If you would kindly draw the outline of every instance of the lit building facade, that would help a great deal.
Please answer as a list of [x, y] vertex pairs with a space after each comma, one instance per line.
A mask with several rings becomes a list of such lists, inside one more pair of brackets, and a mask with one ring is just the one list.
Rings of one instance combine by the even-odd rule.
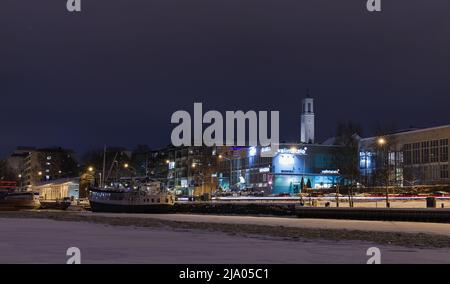
[[[219, 186], [223, 189], [229, 189], [237, 191], [246, 191], [262, 193], [267, 195], [274, 194], [287, 194], [294, 195], [300, 193], [308, 188], [314, 189], [333, 188], [341, 181], [340, 168], [340, 164], [342, 160], [339, 157], [341, 146], [328, 146], [313, 144], [305, 144], [280, 144], [279, 148], [273, 157], [265, 157], [264, 152], [271, 151], [270, 147], [229, 147], [220, 152], [225, 157], [220, 160], [218, 165], [219, 171], [217, 175], [219, 182]], [[231, 183], [230, 180], [230, 171], [231, 173]]]
[[181, 196], [199, 196], [207, 193], [211, 195], [217, 187], [216, 181], [213, 176], [216, 171], [216, 166], [217, 156], [215, 147], [197, 146], [188, 146], [184, 147], [169, 147], [166, 151], [167, 160], [165, 161], [168, 172], [167, 175], [167, 187], [175, 192], [175, 194]]
[[79, 178], [72, 178], [70, 179], [64, 179], [54, 180], [50, 182], [42, 182], [32, 187], [33, 191], [38, 192], [41, 200], [62, 200], [65, 198], [69, 198], [73, 200], [79, 199]]
[[450, 125], [430, 128], [410, 130], [380, 137], [371, 137], [360, 140], [360, 168], [363, 184], [370, 186], [379, 186], [383, 185], [398, 186], [431, 185], [446, 184], [450, 184], [449, 175], [449, 153]]

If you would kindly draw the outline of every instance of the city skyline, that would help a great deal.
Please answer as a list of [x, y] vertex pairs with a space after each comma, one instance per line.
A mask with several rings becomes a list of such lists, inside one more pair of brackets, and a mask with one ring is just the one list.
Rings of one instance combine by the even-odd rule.
[[[130, 280], [136, 275], [170, 281], [231, 281], [295, 279], [323, 274], [302, 272], [302, 264], [435, 264], [450, 263], [450, 0], [301, 0], [3, 0], [0, 13], [0, 264], [147, 264], [107, 271], [95, 270], [96, 276]], [[88, 274], [64, 270], [64, 277], [81, 278]], [[43, 269], [30, 274], [35, 280], [49, 274]], [[344, 276], [341, 265], [338, 273], [325, 275], [328, 280]], [[407, 277], [412, 273], [395, 271]]]
[[[420, 1], [408, 1], [407, 7], [401, 3], [384, 3], [384, 12], [377, 14], [368, 14], [362, 3], [329, 3], [325, 1], [308, 1], [304, 3], [278, 2], [276, 6], [269, 2], [233, 1], [217, 5], [198, 0], [188, 5], [179, 1], [144, 3], [132, 2], [125, 8], [118, 1], [99, 1], [85, 4], [86, 10], [76, 15], [67, 14], [49, 0], [24, 5], [19, 1], [3, 3], [1, 33], [6, 40], [0, 47], [2, 58], [0, 92], [3, 100], [0, 116], [3, 133], [7, 133], [0, 143], [0, 156], [5, 156], [18, 145], [45, 146], [60, 145], [81, 152], [107, 144], [131, 147], [137, 144], [149, 144], [153, 149], [170, 144], [170, 116], [174, 111], [192, 108], [193, 102], [202, 102], [207, 109], [228, 110], [280, 110], [280, 140], [299, 141], [301, 101], [309, 89], [317, 104], [316, 115], [317, 141], [322, 141], [335, 134], [337, 122], [351, 121], [362, 125], [365, 137], [372, 135], [376, 124], [394, 125], [399, 129], [449, 124], [447, 107], [450, 101], [449, 56], [450, 39], [445, 36], [450, 30], [449, 20], [445, 12], [450, 4], [437, 1], [425, 4]], [[194, 8], [196, 3], [201, 4], [201, 11]], [[32, 15], [33, 11], [39, 11], [39, 18]], [[431, 46], [431, 52], [422, 53]]]

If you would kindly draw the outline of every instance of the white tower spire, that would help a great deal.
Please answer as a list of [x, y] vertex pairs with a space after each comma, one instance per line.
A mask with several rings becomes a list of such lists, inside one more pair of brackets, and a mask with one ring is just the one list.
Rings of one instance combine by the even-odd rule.
[[301, 142], [304, 143], [314, 143], [315, 139], [314, 138], [314, 131], [315, 127], [314, 125], [315, 121], [314, 108], [314, 102], [313, 98], [310, 98], [309, 93], [308, 91], [307, 97], [302, 100], [301, 129]]

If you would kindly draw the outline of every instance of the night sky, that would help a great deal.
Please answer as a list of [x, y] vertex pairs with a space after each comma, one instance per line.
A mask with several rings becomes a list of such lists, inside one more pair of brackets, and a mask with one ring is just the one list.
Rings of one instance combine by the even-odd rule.
[[450, 123], [450, 0], [384, 0], [382, 13], [370, 14], [365, 10], [365, 0], [82, 0], [83, 12], [72, 14], [66, 11], [66, 0], [1, 0], [0, 8], [0, 158], [19, 145], [44, 146], [60, 145], [80, 152], [106, 144], [132, 147], [137, 144], [147, 144], [154, 148], [169, 144], [171, 130], [170, 117], [175, 110], [183, 109], [193, 112], [193, 101], [203, 102], [205, 110], [280, 110], [282, 140], [298, 141], [300, 130], [300, 103], [308, 87], [316, 102], [316, 131], [319, 142], [334, 134], [337, 122], [350, 120], [362, 124], [365, 135], [370, 135], [377, 123], [394, 124], [399, 128], [432, 126]]

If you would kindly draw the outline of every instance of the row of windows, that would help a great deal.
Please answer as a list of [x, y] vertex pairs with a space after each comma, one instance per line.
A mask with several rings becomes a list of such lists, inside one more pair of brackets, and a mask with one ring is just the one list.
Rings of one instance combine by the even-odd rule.
[[418, 166], [408, 167], [405, 171], [405, 175], [407, 180], [425, 180], [432, 181], [430, 180], [448, 179], [449, 177], [449, 169], [448, 164], [444, 164], [446, 165], [430, 165]]
[[[237, 158], [232, 160], [233, 169], [235, 170], [239, 169], [252, 168], [259, 166], [269, 165], [272, 161], [272, 157], [261, 157], [258, 155], [255, 156], [242, 158]], [[219, 167], [223, 169], [228, 169], [230, 165], [230, 161], [228, 160], [224, 160], [219, 162]]]
[[441, 178], [444, 179], [448, 179], [449, 177], [449, 172], [448, 165], [442, 165], [441, 168]]
[[442, 139], [440, 140], [426, 141], [408, 144], [405, 144], [403, 149], [404, 159], [404, 165], [421, 164], [441, 162], [448, 162], [448, 139]]

